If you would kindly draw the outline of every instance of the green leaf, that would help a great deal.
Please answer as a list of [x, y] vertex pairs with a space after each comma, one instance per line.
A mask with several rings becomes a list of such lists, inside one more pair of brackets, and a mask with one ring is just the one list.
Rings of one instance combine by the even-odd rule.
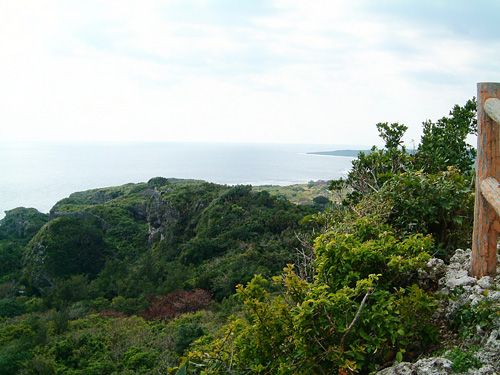
[[189, 360], [185, 359], [179, 368], [176, 373], [176, 375], [187, 375], [188, 365], [188, 361]]
[[401, 351], [399, 351], [396, 355], [396, 361], [398, 362], [402, 362], [403, 358], [403, 355]]

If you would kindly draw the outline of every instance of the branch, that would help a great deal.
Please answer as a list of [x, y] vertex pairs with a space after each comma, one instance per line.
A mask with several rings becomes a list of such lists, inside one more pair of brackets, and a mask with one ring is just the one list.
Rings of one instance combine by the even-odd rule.
[[367, 298], [371, 293], [371, 288], [369, 288], [366, 295], [364, 297], [353, 320], [344, 334], [341, 340], [340, 345], [343, 349], [344, 347], [344, 342], [346, 337], [349, 333], [353, 327], [359, 316], [366, 302]]

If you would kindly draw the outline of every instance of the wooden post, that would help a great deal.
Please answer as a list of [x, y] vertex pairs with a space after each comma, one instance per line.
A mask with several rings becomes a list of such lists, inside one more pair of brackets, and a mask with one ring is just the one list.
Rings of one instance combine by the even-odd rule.
[[[484, 104], [488, 98], [500, 98], [500, 83], [478, 83], [477, 113], [478, 121], [477, 171], [474, 219], [474, 228], [472, 244], [472, 254], [470, 275], [479, 279], [483, 276], [494, 276], [496, 272], [497, 256], [497, 244], [500, 231], [500, 217], [484, 197], [481, 188], [484, 179], [492, 178], [500, 182], [500, 143], [499, 124], [494, 121], [485, 113]], [[495, 187], [500, 188], [500, 185]]]

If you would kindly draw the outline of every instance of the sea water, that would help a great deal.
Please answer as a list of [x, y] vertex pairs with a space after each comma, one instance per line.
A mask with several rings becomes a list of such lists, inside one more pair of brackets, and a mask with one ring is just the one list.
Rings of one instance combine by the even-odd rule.
[[0, 218], [4, 217], [4, 211], [19, 207], [32, 207], [47, 213], [56, 202], [74, 192], [103, 187], [116, 186], [128, 183], [146, 182], [153, 177], [196, 179], [228, 185], [246, 184], [257, 185], [288, 185], [304, 183], [311, 181], [336, 179], [346, 175], [353, 158], [307, 154], [312, 152], [338, 150], [357, 146], [327, 145], [218, 143], [55, 143], [0, 143]]

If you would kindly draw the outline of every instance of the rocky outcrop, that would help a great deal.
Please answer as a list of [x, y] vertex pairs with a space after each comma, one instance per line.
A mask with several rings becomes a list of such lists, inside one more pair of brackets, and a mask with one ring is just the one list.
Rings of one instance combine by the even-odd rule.
[[149, 227], [148, 233], [149, 233], [148, 241], [150, 248], [154, 242], [163, 240], [171, 235], [171, 228], [177, 224], [179, 220], [179, 214], [175, 208], [167, 201], [162, 198], [160, 192], [155, 190], [151, 196], [150, 201], [146, 209], [146, 217]]
[[418, 275], [418, 282], [420, 287], [425, 290], [435, 290], [438, 288], [440, 280], [445, 276], [446, 272], [446, 266], [443, 260], [436, 258], [431, 258], [423, 269], [419, 270]]
[[[420, 272], [419, 278], [423, 286], [429, 286], [437, 281], [438, 288], [437, 293], [452, 298], [444, 298], [439, 314], [446, 319], [450, 319], [462, 307], [467, 305], [474, 306], [483, 301], [487, 300], [494, 305], [500, 306], [500, 263], [497, 269], [497, 276], [493, 278], [486, 276], [478, 280], [468, 274], [470, 266], [471, 251], [458, 249], [450, 261], [450, 265], [445, 265], [440, 259], [431, 259], [426, 268]], [[484, 331], [478, 326], [474, 340], [478, 349], [474, 356], [482, 365], [478, 368], [470, 368], [466, 374], [473, 375], [500, 374], [500, 315], [494, 323], [494, 328], [488, 331]], [[453, 361], [446, 357], [449, 351], [440, 356], [421, 359], [414, 363], [404, 362], [396, 364], [377, 373], [379, 375], [435, 375], [456, 374], [453, 368]]]
[[497, 269], [497, 276], [493, 278], [485, 276], [478, 280], [468, 274], [470, 268], [471, 250], [463, 250], [459, 249], [451, 259], [444, 277], [440, 279], [438, 293], [448, 296], [452, 295], [457, 295], [457, 291], [459, 291], [458, 297], [448, 299], [444, 309], [446, 316], [449, 317], [461, 307], [467, 304], [474, 306], [479, 302], [487, 299], [491, 301], [500, 302], [500, 263]]
[[40, 212], [34, 208], [29, 208], [19, 207], [11, 210], [5, 211], [6, 215], [0, 222], [1, 229], [8, 235], [13, 235], [19, 238], [28, 238], [34, 236], [39, 229], [47, 222], [49, 221], [49, 215]]

